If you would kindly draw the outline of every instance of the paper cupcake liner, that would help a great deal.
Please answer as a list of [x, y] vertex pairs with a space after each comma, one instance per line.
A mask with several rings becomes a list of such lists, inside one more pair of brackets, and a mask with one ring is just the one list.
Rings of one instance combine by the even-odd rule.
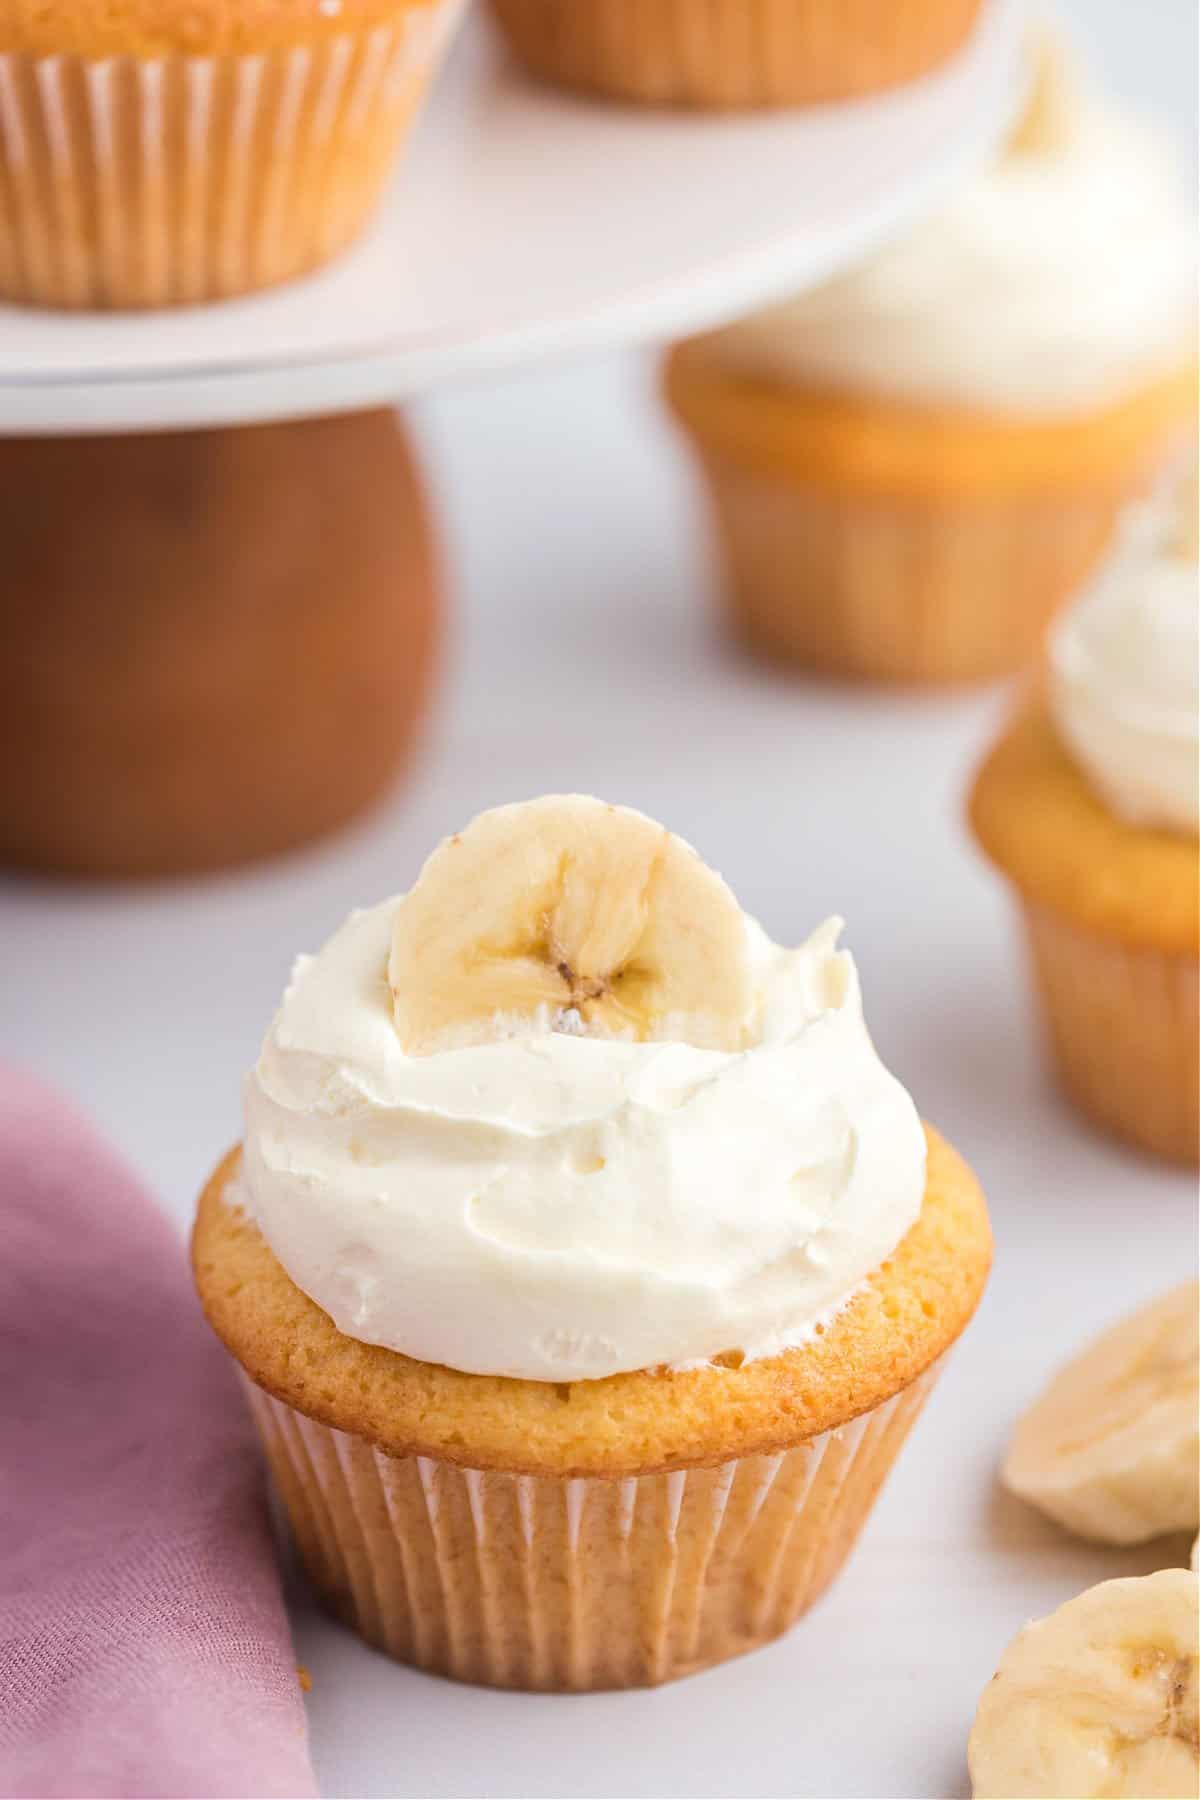
[[936, 1376], [936, 1366], [889, 1401], [849, 1424], [777, 1455], [745, 1457], [713, 1467], [622, 1479], [546, 1477], [477, 1470], [425, 1457], [389, 1458], [364, 1440], [318, 1424], [245, 1380], [254, 1415], [303, 1560], [319, 1593], [366, 1640], [405, 1663], [454, 1679], [507, 1688], [578, 1691], [659, 1684], [755, 1647], [782, 1633], [810, 1606], [842, 1565]]
[[540, 79], [637, 102], [720, 108], [759, 107], [829, 101], [883, 89], [918, 76], [947, 59], [966, 40], [980, 8], [977, 0], [812, 0], [491, 0], [493, 11], [517, 55]]
[[1086, 577], [1112, 535], [1125, 496], [1109, 486], [1089, 492], [998, 498], [895, 496], [806, 485], [706, 448], [703, 457], [726, 567], [725, 596], [735, 627], [754, 647], [775, 658], [847, 677], [910, 683], [945, 683], [996, 677], [1019, 670], [1035, 655], [1050, 618]]
[[67, 308], [154, 307], [228, 297], [291, 279], [325, 262], [358, 235], [375, 203], [463, 5], [461, 0], [439, 0], [433, 5], [398, 11], [393, 23], [305, 46], [243, 55], [90, 58], [0, 55], [0, 298]]
[[1058, 913], [1025, 900], [1023, 908], [1035, 975], [1054, 1057], [1066, 1091], [1089, 1117], [1122, 1138], [1170, 1160], [1194, 1164], [1200, 1155], [1200, 957], [1138, 947], [1086, 933]]

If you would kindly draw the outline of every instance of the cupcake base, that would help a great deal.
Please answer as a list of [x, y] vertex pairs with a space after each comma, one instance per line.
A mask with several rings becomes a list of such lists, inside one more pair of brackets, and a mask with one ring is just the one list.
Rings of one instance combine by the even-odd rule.
[[1121, 507], [1106, 490], [1041, 500], [1024, 494], [1007, 500], [855, 494], [839, 497], [820, 485], [806, 487], [714, 453], [703, 458], [725, 568], [724, 599], [734, 631], [752, 648], [769, 658], [849, 679], [916, 684], [979, 681], [1013, 673], [1028, 660], [1060, 603], [1081, 583], [1108, 543]]
[[1023, 909], [1035, 977], [1053, 1056], [1066, 1092], [1093, 1121], [1132, 1144], [1172, 1161], [1195, 1165], [1200, 1158], [1200, 958], [1095, 936], [1048, 908], [1027, 902]]
[[835, 8], [826, 0], [491, 0], [492, 10], [517, 55], [539, 78], [567, 87], [633, 102], [717, 109], [756, 108], [834, 101], [881, 90], [915, 78], [942, 63], [964, 43], [979, 11], [979, 0], [840, 0]]
[[424, 1671], [482, 1685], [540, 1691], [585, 1691], [657, 1685], [760, 1646], [787, 1630], [815, 1601], [843, 1564], [901, 1445], [937, 1376], [935, 1366], [893, 1398], [852, 1422], [782, 1453], [744, 1457], [715, 1466], [621, 1479], [537, 1476], [467, 1468], [428, 1456], [390, 1457], [364, 1440], [323, 1425], [244, 1382], [307, 1573], [326, 1603], [372, 1645]]
[[1050, 1046], [1065, 1088], [1088, 1116], [1128, 1141], [1175, 1161], [1195, 1163], [1200, 1152], [1200, 867], [1194, 837], [1132, 824], [1108, 810], [1059, 738], [1044, 695], [1035, 693], [1027, 699], [980, 767], [970, 794], [969, 819], [982, 849], [1011, 883], [1024, 920]]
[[163, 875], [221, 867], [284, 850], [346, 821], [387, 787], [413, 742], [432, 682], [440, 599], [430, 518], [406, 436], [393, 413], [371, 413], [289, 424], [174, 434], [0, 441], [0, 530], [7, 569], [0, 597], [0, 862], [85, 876]]
[[664, 367], [666, 399], [697, 446], [725, 562], [724, 596], [735, 629], [752, 647], [777, 660], [854, 679], [917, 683], [953, 683], [1011, 675], [1035, 655], [1047, 622], [1087, 575], [1108, 543], [1122, 508], [1145, 492], [1175, 453], [1195, 409], [1195, 370], [1183, 367], [1105, 410], [1071, 419], [1007, 419], [956, 408], [925, 407], [882, 396], [826, 391], [746, 373], [728, 363], [719, 335], [688, 340], [672, 350]]

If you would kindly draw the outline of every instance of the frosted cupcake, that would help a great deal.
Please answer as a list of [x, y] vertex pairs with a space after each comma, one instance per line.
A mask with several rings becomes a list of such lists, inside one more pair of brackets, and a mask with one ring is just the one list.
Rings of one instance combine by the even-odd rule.
[[463, 6], [460, 0], [169, 0], [44, 6], [20, 2], [0, 15], [0, 299], [69, 308], [154, 307], [228, 297], [300, 276], [342, 251], [364, 228]]
[[729, 609], [738, 631], [766, 653], [815, 669], [878, 680], [938, 682], [997, 676], [1028, 661], [1052, 612], [1086, 575], [1109, 538], [1119, 508], [1149, 484], [1195, 413], [1193, 228], [1170, 157], [1154, 135], [1099, 96], [1081, 91], [1058, 50], [1045, 49], [1029, 112], [1005, 153], [940, 213], [854, 271], [808, 296], [678, 346], [667, 363], [667, 396], [698, 448], [722, 544]]
[[980, 10], [980, 0], [839, 0], [835, 10], [827, 0], [491, 0], [492, 11], [516, 54], [540, 78], [581, 91], [632, 102], [711, 108], [773, 107], [848, 99], [895, 86], [936, 68], [963, 45]]
[[488, 812], [434, 853], [409, 894], [354, 915], [315, 958], [301, 958], [246, 1089], [246, 1142], [221, 1163], [200, 1200], [192, 1257], [206, 1315], [241, 1367], [293, 1530], [317, 1588], [364, 1637], [405, 1661], [461, 1679], [535, 1690], [622, 1687], [665, 1681], [756, 1646], [789, 1627], [839, 1570], [948, 1350], [976, 1308], [991, 1256], [986, 1210], [975, 1180], [878, 1060], [864, 1027], [856, 972], [830, 924], [793, 952], [773, 946], [692, 850], [641, 815], [576, 796]]
[[1130, 518], [1115, 557], [1051, 635], [1046, 685], [1027, 702], [979, 771], [971, 800], [971, 818], [979, 842], [1017, 889], [1055, 1060], [1068, 1090], [1088, 1114], [1125, 1138], [1175, 1160], [1195, 1161], [1198, 1147], [1198, 977], [1200, 973], [1200, 857], [1197, 846], [1200, 768], [1200, 648], [1194, 483], [1190, 482], [1177, 511], [1154, 506]]

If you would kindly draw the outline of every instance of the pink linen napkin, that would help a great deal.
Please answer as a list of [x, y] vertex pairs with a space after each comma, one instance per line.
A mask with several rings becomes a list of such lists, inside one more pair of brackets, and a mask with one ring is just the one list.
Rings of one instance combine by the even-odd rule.
[[0, 1067], [0, 1794], [5, 1796], [170, 1797], [280, 1796], [300, 1800], [315, 1794], [300, 1687], [270, 1539], [262, 1474], [249, 1422], [225, 1357], [202, 1322], [179, 1240], [139, 1183], [62, 1098], [15, 1070]]

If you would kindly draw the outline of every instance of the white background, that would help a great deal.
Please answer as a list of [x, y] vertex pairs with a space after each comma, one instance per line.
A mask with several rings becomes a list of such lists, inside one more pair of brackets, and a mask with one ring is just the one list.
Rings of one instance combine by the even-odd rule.
[[[688, 461], [656, 409], [649, 361], [632, 355], [497, 380], [433, 397], [412, 410], [439, 502], [453, 578], [453, 617], [442, 691], [420, 764], [389, 807], [340, 841], [248, 875], [188, 885], [99, 890], [10, 879], [0, 887], [0, 1048], [60, 1082], [94, 1112], [184, 1225], [205, 1172], [238, 1129], [238, 1087], [298, 949], [316, 947], [350, 907], [404, 887], [433, 841], [486, 805], [550, 789], [580, 788], [640, 805], [694, 841], [777, 938], [795, 942], [831, 910], [845, 914], [879, 1047], [932, 1119], [969, 1155], [990, 1194], [998, 1256], [989, 1293], [887, 1488], [851, 1565], [815, 1614], [777, 1647], [656, 1693], [570, 1699], [496, 1695], [422, 1678], [376, 1657], [298, 1602], [298, 1653], [311, 1669], [313, 1748], [325, 1794], [435, 1796], [952, 1796], [966, 1793], [964, 1743], [977, 1697], [1012, 1631], [1092, 1581], [1183, 1559], [1177, 1541], [1126, 1553], [1076, 1545], [998, 1491], [993, 1475], [1012, 1421], [1056, 1363], [1096, 1328], [1194, 1269], [1195, 1183], [1092, 1136], [1058, 1101], [1040, 1062], [1006, 895], [972, 851], [961, 824], [963, 786], [1006, 697], [893, 697], [786, 678], [746, 661], [722, 642], [711, 601], [712, 571]], [[1075, 0], [1075, 12], [1114, 81], [1194, 135], [1195, 0]]]

